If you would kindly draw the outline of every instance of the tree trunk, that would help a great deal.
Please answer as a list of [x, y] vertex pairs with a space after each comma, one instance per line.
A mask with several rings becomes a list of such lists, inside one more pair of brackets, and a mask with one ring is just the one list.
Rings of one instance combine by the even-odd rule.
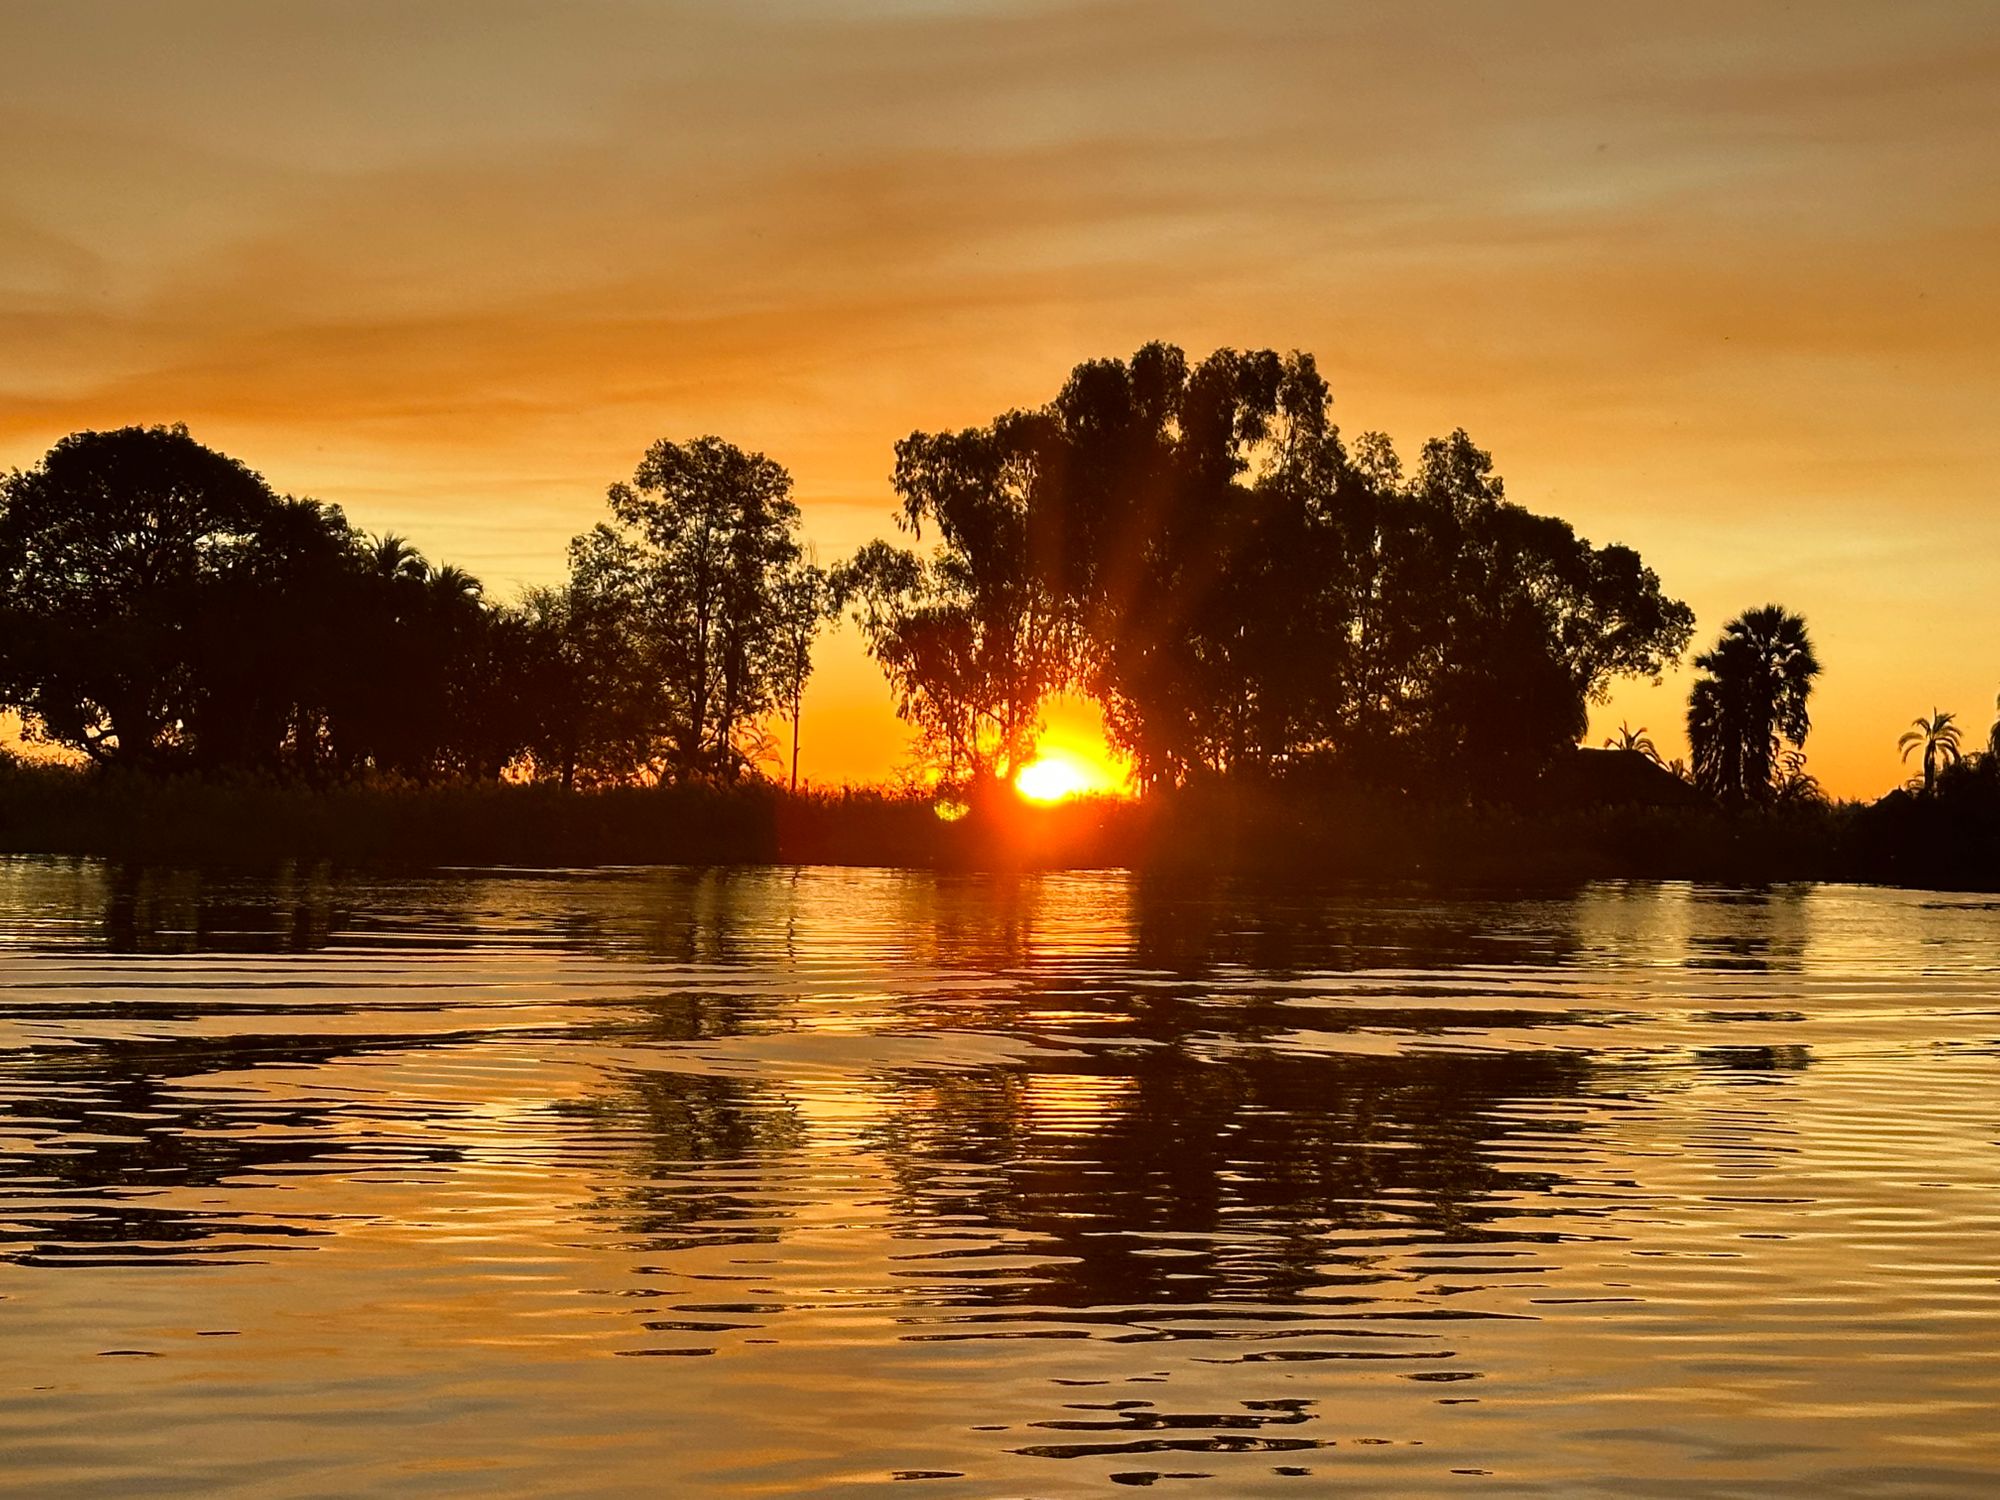
[[799, 752], [800, 744], [800, 695], [794, 694], [791, 717], [792, 721], [792, 741], [790, 787], [791, 793], [796, 794], [798, 787]]

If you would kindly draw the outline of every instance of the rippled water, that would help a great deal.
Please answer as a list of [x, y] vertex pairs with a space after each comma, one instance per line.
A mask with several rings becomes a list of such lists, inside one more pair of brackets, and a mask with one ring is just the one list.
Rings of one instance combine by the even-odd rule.
[[1151, 1485], [1203, 1494], [1992, 1492], [2000, 1457], [2000, 907], [1975, 898], [1831, 887], [1742, 892], [1637, 884], [1515, 900], [1156, 884], [1119, 874], [1002, 878], [843, 870], [228, 877], [0, 861], [0, 1488], [41, 1494], [806, 1494], [847, 1489], [944, 1496], [1064, 1496]]

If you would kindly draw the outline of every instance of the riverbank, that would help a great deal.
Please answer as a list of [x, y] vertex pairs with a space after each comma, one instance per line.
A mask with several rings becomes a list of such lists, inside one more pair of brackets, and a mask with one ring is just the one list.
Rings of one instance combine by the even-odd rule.
[[575, 793], [544, 785], [387, 783], [312, 789], [269, 782], [144, 777], [20, 764], [0, 765], [0, 852], [72, 855], [160, 863], [252, 865], [299, 858], [356, 866], [688, 864], [808, 864], [980, 868], [1110, 867], [1282, 871], [1336, 878], [1416, 879], [1483, 885], [1646, 877], [1754, 884], [1804, 880], [1840, 880], [1979, 889], [2000, 889], [2000, 821], [1898, 794], [1880, 803], [1728, 813], [1711, 806], [1566, 806], [1495, 810], [1431, 804], [1387, 793], [1260, 786], [1215, 787], [1145, 800], [1087, 799], [1039, 808], [1005, 796], [948, 818], [925, 796], [861, 789], [791, 793], [770, 785], [621, 788]]

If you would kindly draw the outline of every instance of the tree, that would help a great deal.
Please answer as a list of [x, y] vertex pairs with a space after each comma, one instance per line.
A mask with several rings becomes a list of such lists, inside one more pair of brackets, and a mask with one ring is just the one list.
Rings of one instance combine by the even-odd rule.
[[871, 649], [895, 683], [900, 707], [948, 762], [983, 774], [1031, 741], [1043, 697], [1068, 686], [1088, 689], [1144, 785], [1176, 785], [1206, 774], [1273, 776], [1332, 761], [1369, 778], [1504, 796], [1532, 781], [1583, 734], [1587, 709], [1619, 675], [1657, 676], [1685, 648], [1693, 618], [1628, 548], [1591, 546], [1562, 521], [1509, 504], [1490, 457], [1461, 430], [1427, 444], [1410, 479], [1386, 437], [1364, 434], [1350, 459], [1330, 418], [1331, 397], [1309, 354], [1221, 349], [1193, 365], [1179, 348], [1155, 342], [1127, 359], [1080, 363], [1048, 406], [959, 432], [915, 433], [898, 446], [899, 525], [917, 537], [936, 527], [931, 555], [864, 549], [854, 572]]
[[866, 545], [833, 575], [836, 596], [851, 609], [867, 649], [892, 684], [898, 714], [917, 729], [921, 750], [948, 786], [1005, 781], [1029, 756], [1048, 677], [1045, 663], [1021, 651], [1019, 622], [1004, 605], [980, 597], [965, 571], [949, 556], [930, 560], [880, 541]]
[[915, 540], [935, 536], [928, 557], [880, 541], [866, 545], [834, 574], [835, 593], [854, 610], [866, 647], [892, 681], [899, 713], [917, 728], [925, 752], [949, 782], [1005, 780], [1030, 754], [1043, 701], [1072, 676], [1074, 635], [1067, 583], [1084, 515], [1060, 510], [1043, 472], [1058, 443], [1046, 417], [1014, 412], [987, 427], [932, 434], [914, 432], [897, 444], [893, 483], [902, 502], [896, 524]]
[[1691, 690], [1688, 725], [1697, 785], [1728, 802], [1768, 803], [1774, 796], [1781, 769], [1778, 755], [1785, 742], [1801, 748], [1810, 730], [1809, 698], [1820, 669], [1804, 620], [1774, 604], [1747, 611], [1727, 624], [1715, 647], [1695, 658], [1695, 665], [1704, 675]]
[[146, 766], [181, 751], [199, 698], [195, 636], [222, 580], [240, 565], [279, 503], [267, 484], [246, 466], [195, 441], [184, 426], [77, 432], [59, 441], [36, 467], [0, 478], [0, 699], [21, 711], [30, 733], [80, 749], [93, 758]]
[[1645, 726], [1633, 729], [1622, 720], [1616, 732], [1604, 741], [1604, 746], [1638, 754], [1656, 765], [1664, 765], [1656, 745], [1651, 739]]
[[810, 561], [800, 563], [788, 570], [778, 584], [777, 613], [779, 644], [776, 661], [778, 699], [791, 725], [790, 790], [795, 793], [798, 787], [802, 701], [804, 689], [812, 670], [812, 648], [822, 625], [838, 614], [840, 605], [827, 570]]
[[608, 501], [621, 538], [636, 549], [637, 566], [644, 579], [649, 628], [673, 713], [673, 760], [682, 777], [715, 774], [733, 780], [747, 762], [736, 742], [738, 731], [772, 707], [778, 684], [777, 658], [782, 642], [778, 587], [801, 557], [798, 510], [786, 470], [760, 453], [747, 453], [714, 436], [681, 444], [657, 441], [642, 459], [630, 484], [613, 484]]
[[[1590, 701], [1603, 701], [1614, 678], [1640, 675], [1657, 681], [1666, 663], [1679, 655], [1692, 631], [1692, 611], [1663, 594], [1657, 577], [1629, 547], [1593, 547], [1560, 518], [1539, 515], [1504, 500], [1486, 457], [1460, 434], [1428, 447], [1411, 502], [1427, 511], [1423, 532], [1440, 554], [1421, 580], [1443, 591], [1423, 603], [1418, 616], [1432, 621], [1432, 637], [1418, 640], [1414, 680], [1432, 679], [1430, 698], [1443, 719], [1427, 738], [1453, 752], [1451, 760], [1430, 766], [1433, 781], [1464, 781], [1489, 796], [1522, 789], [1583, 736]], [[1470, 672], [1486, 686], [1469, 698], [1455, 687]]]
[[193, 765], [207, 771], [250, 769], [319, 780], [331, 767], [333, 722], [344, 680], [354, 675], [355, 628], [362, 619], [355, 587], [361, 543], [337, 507], [288, 498], [279, 501], [266, 515], [236, 562], [205, 594], [191, 631], [192, 692], [183, 731], [185, 752]]
[[455, 565], [434, 566], [404, 539], [393, 534], [358, 540], [346, 604], [346, 671], [328, 735], [338, 761], [349, 773], [370, 770], [427, 782], [437, 777], [469, 774], [475, 766], [485, 775], [493, 759], [491, 712], [477, 674], [495, 668], [489, 657], [497, 615], [486, 603], [480, 581]]
[[1773, 799], [1780, 807], [1821, 807], [1827, 804], [1828, 798], [1817, 778], [1807, 770], [1807, 758], [1804, 752], [1795, 748], [1782, 751], [1779, 756], [1774, 780]]
[[382, 533], [366, 540], [366, 563], [375, 577], [386, 582], [398, 581], [415, 584], [425, 583], [430, 571], [429, 565], [422, 555], [406, 538], [394, 533]]
[[1913, 726], [1900, 737], [1898, 742], [1902, 760], [1907, 763], [1913, 751], [1921, 750], [1923, 792], [1926, 797], [1935, 796], [1939, 767], [1957, 764], [1961, 758], [1960, 740], [1961, 732], [1951, 713], [1941, 713], [1934, 706], [1933, 715], [1928, 719], [1920, 717], [1913, 721]]
[[667, 695], [641, 551], [607, 525], [600, 525], [570, 542], [568, 579], [561, 588], [530, 590], [523, 601], [525, 660], [519, 711], [536, 775], [557, 780], [564, 787], [626, 783], [656, 775], [664, 745], [674, 729], [674, 713]]

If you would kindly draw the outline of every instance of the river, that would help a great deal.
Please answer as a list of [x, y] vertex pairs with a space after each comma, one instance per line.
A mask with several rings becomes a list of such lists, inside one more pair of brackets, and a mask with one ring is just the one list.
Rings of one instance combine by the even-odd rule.
[[27, 1495], [758, 1495], [1071, 1496], [1145, 1488], [1194, 1495], [1992, 1493], [2000, 1468], [2000, 904], [1981, 897], [1831, 886], [1741, 890], [1635, 883], [1517, 896], [1154, 881], [1119, 872], [989, 876], [837, 869], [208, 874], [0, 860], [0, 1490]]

